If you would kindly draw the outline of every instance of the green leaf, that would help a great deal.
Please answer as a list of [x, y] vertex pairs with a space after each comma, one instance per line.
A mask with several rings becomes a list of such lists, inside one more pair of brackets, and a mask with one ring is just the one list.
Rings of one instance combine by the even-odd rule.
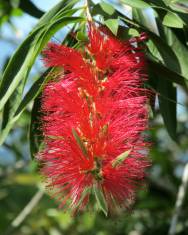
[[[1, 130], [3, 130], [6, 126], [9, 119], [10, 102], [8, 100], [4, 107], [2, 113], [2, 117]], [[9, 57], [8, 57], [5, 62], [2, 69], [2, 73], [4, 71], [10, 59]], [[1, 77], [0, 79], [2, 79]]]
[[45, 13], [39, 9], [29, 0], [20, 0], [19, 7], [21, 9], [25, 12], [34, 17], [38, 18], [43, 17], [41, 16]]
[[173, 2], [173, 0], [163, 0], [163, 1], [167, 6], [170, 5], [171, 2]]
[[[116, 12], [115, 8], [113, 8], [114, 10], [113, 14], [111, 14], [111, 15], [104, 10], [101, 6], [99, 2], [98, 4], [96, 4], [92, 7], [90, 11], [92, 16], [99, 15], [103, 18], [101, 19], [105, 19], [105, 20], [109, 19], [109, 15], [110, 17], [111, 18], [118, 18], [118, 14], [119, 15], [117, 11]], [[111, 13], [113, 12], [111, 11], [110, 11]]]
[[185, 24], [188, 24], [188, 16], [187, 11], [188, 13], [188, 7], [176, 4], [177, 3], [171, 3], [170, 5], [166, 4], [166, 6], [163, 1], [159, 0], [158, 1], [154, 0], [150, 0], [150, 2], [153, 9], [154, 7], [155, 12], [160, 13], [158, 12], [162, 9], [166, 14], [167, 12], [177, 14]]
[[99, 207], [104, 213], [107, 217], [108, 211], [108, 209], [106, 200], [103, 193], [102, 189], [99, 184], [94, 184], [93, 187], [94, 193], [97, 203]]
[[[160, 32], [160, 37], [156, 34], [152, 32], [149, 26], [143, 22], [143, 18], [142, 14], [138, 14], [140, 13], [137, 11], [141, 9], [134, 9], [133, 13], [138, 13], [133, 15], [134, 19], [134, 21], [129, 19], [128, 20], [126, 16], [121, 16], [121, 19], [125, 21], [126, 23], [130, 23], [131, 26], [137, 28], [137, 29], [142, 31], [143, 30], [147, 32], [149, 36], [150, 39], [147, 44], [148, 48], [153, 56], [157, 59], [157, 61], [161, 64], [167, 68], [161, 67], [164, 73], [166, 74], [171, 71], [171, 73], [172, 77], [168, 76], [168, 79], [171, 80], [175, 81], [176, 83], [180, 84], [186, 88], [186, 83], [182, 80], [184, 80], [184, 78], [188, 79], [188, 66], [185, 65], [188, 64], [188, 51], [186, 47], [180, 42], [170, 28], [161, 25], [164, 32]], [[167, 79], [166, 75], [164, 79]]]
[[151, 5], [151, 6], [154, 10], [159, 9], [161, 9], [167, 12], [170, 10], [171, 12], [171, 9], [161, 0], [155, 1], [157, 0], [151, 0], [149, 1]]
[[159, 62], [157, 62], [151, 59], [151, 56], [150, 59], [148, 61], [148, 67], [151, 69], [149, 70], [158, 71], [161, 76], [165, 78], [163, 79], [167, 79], [168, 82], [174, 82], [185, 87], [186, 85], [184, 77], [183, 77], [180, 75], [169, 69], [165, 66]]
[[7, 101], [3, 109], [2, 114], [2, 120], [1, 127], [1, 131], [5, 128], [9, 120], [10, 106], [10, 105], [9, 101]]
[[141, 9], [151, 7], [149, 4], [144, 1], [140, 0], [121, 0], [121, 2], [132, 7], [136, 8], [140, 8]]
[[[186, 78], [187, 81], [188, 79], [188, 48], [183, 44], [182, 44], [176, 36], [171, 29], [166, 27], [165, 29], [164, 27], [164, 32], [167, 39], [168, 44], [171, 48], [174, 53], [178, 59], [180, 67], [180, 74]], [[175, 69], [174, 71], [176, 72]], [[172, 69], [173, 71], [173, 68]]]
[[[54, 18], [57, 17], [60, 12], [64, 12], [67, 11], [67, 10], [72, 8], [73, 6], [77, 1], [77, 0], [62, 0], [57, 4], [53, 7], [53, 8], [43, 15], [41, 19], [39, 20], [37, 24], [34, 28], [35, 31], [37, 28], [42, 26], [48, 24], [53, 21]], [[33, 30], [32, 31], [33, 33]]]
[[[153, 46], [156, 49], [151, 51], [153, 54], [167, 69], [172, 71], [178, 74], [183, 77], [187, 77], [187, 73], [185, 73], [187, 66], [185, 66], [185, 61], [187, 65], [188, 56], [184, 56], [187, 54], [187, 49], [179, 41], [173, 33], [172, 30], [164, 26], [158, 22], [160, 37], [155, 34], [148, 29], [150, 28], [146, 28], [150, 37], [153, 42]], [[160, 108], [164, 121], [166, 127], [168, 132], [172, 139], [176, 140], [176, 128], [177, 124], [176, 113], [176, 89], [171, 82], [169, 82], [165, 76], [160, 75], [160, 77], [158, 73], [154, 75], [158, 81], [159, 85], [158, 89], [160, 93]], [[139, 22], [141, 28], [145, 29], [142, 24], [142, 17], [138, 18], [138, 14], [137, 16], [136, 22]], [[162, 70], [165, 71], [167, 70]]]
[[177, 124], [176, 111], [176, 89], [173, 85], [173, 77], [178, 80], [179, 79], [178, 75], [173, 72], [169, 70], [163, 65], [159, 63], [158, 63], [151, 60], [148, 61], [149, 75], [149, 81], [156, 94], [159, 94], [159, 103], [160, 111], [164, 121], [165, 126], [170, 136], [173, 140], [177, 141], [176, 136], [176, 128]]
[[134, 22], [136, 21], [142, 29], [143, 30], [147, 29], [145, 30], [149, 31], [148, 30], [153, 33], [157, 34], [158, 33], [157, 29], [154, 15], [150, 14], [146, 14], [148, 13], [146, 11], [142, 9], [138, 9], [134, 8], [132, 11], [133, 16], [133, 20]]
[[[47, 69], [33, 84], [29, 90], [26, 94], [21, 102], [18, 107], [14, 115], [14, 117], [18, 115], [23, 112], [26, 107], [29, 103], [30, 102], [35, 98], [36, 98], [41, 91], [44, 85], [50, 78], [49, 76], [48, 78], [48, 73], [49, 75], [51, 71], [52, 72], [56, 69], [52, 68], [54, 69]], [[67, 38], [66, 36], [65, 39]], [[68, 34], [67, 36], [69, 36]]]
[[[33, 64], [37, 56], [53, 34], [66, 24], [79, 22], [84, 18], [76, 17], [70, 17], [68, 16], [74, 14], [78, 9], [72, 9], [68, 10], [67, 5], [63, 10], [61, 7], [63, 6], [61, 1], [61, 5], [58, 4], [56, 10], [60, 11], [55, 13], [54, 8], [52, 10], [44, 15], [37, 25], [31, 33], [21, 45], [13, 56], [6, 68], [1, 84], [0, 89], [0, 109], [11, 99], [11, 106], [9, 110], [9, 116], [5, 115], [11, 119], [2, 124], [7, 124], [2, 133], [1, 132], [0, 143], [1, 145], [3, 143], [8, 133], [16, 121], [19, 117], [27, 102], [25, 101], [30, 99], [27, 95], [21, 105], [20, 104], [26, 80]], [[18, 91], [18, 87], [22, 84], [23, 85], [22, 89]], [[49, 20], [49, 16], [51, 16], [51, 11], [54, 13], [54, 15]], [[72, 5], [76, 0], [72, 1]], [[33, 94], [34, 98], [37, 94]], [[13, 114], [16, 110], [16, 115]], [[73, 6], [69, 4], [69, 7]], [[61, 15], [68, 15], [64, 16]]]
[[174, 1], [170, 4], [170, 8], [176, 11], [181, 13], [185, 13], [187, 16], [188, 8], [187, 2], [188, 4], [187, 0], [177, 0], [179, 1]]
[[14, 115], [14, 113], [17, 107], [18, 106], [14, 105], [20, 103], [25, 83], [24, 79], [23, 81], [20, 82], [15, 92], [12, 94], [10, 99], [5, 103], [3, 111], [3, 117], [2, 128], [0, 136], [0, 145], [3, 143], [12, 127], [16, 121], [19, 117], [19, 114], [17, 117], [13, 117]]
[[42, 144], [43, 138], [43, 134], [41, 128], [41, 99], [40, 94], [34, 101], [33, 107], [31, 113], [31, 118], [29, 132], [30, 150], [31, 158], [34, 158], [36, 154], [39, 151]]
[[164, 17], [163, 20], [163, 22], [162, 22], [165, 26], [177, 28], [183, 28], [184, 24], [180, 17], [176, 14], [172, 12], [168, 11]]
[[182, 4], [187, 5], [188, 5], [188, 1], [186, 0], [172, 0], [169, 2], [174, 3]]
[[132, 150], [131, 148], [130, 150], [128, 150], [124, 152], [115, 158], [112, 162], [112, 167], [114, 168], [120, 165], [120, 164], [124, 162], [124, 161], [129, 155]]
[[[178, 59], [175, 54], [171, 47], [167, 44], [167, 42], [157, 35], [151, 31], [150, 26], [146, 24], [145, 23], [145, 19], [144, 19], [141, 11], [137, 9], [134, 9], [134, 17], [138, 23], [139, 21], [141, 25], [141, 26], [148, 34], [150, 39], [147, 44], [148, 47], [153, 56], [157, 58], [162, 63], [170, 69], [177, 73], [181, 74], [181, 70], [180, 65]], [[152, 40], [152, 44], [151, 42]]]
[[[35, 31], [34, 33], [27, 38], [17, 50], [11, 59], [7, 66], [0, 84], [0, 100], [1, 98], [0, 105], [0, 111], [3, 107], [3, 106], [6, 102], [10, 96], [17, 87], [17, 86], [24, 76], [25, 74], [26, 76], [25, 71], [22, 70], [20, 73], [20, 71], [23, 66], [25, 68], [23, 69], [28, 69], [24, 65], [27, 63], [23, 60], [25, 60], [29, 51], [29, 45], [33, 42], [36, 35], [38, 31]], [[21, 74], [18, 80], [16, 76], [18, 74], [21, 73]]]
[[134, 9], [133, 13], [137, 13], [134, 16], [136, 22], [139, 22], [139, 27], [143, 30], [145, 30], [148, 34], [153, 43], [152, 48], [150, 44], [148, 47], [151, 53], [162, 63], [169, 69], [183, 77], [187, 78], [188, 80], [188, 50], [178, 39], [170, 28], [166, 27], [159, 21], [161, 19], [158, 19], [157, 23], [159, 32], [160, 33], [160, 37], [151, 31], [151, 30], [148, 25], [144, 26], [142, 23], [143, 17], [139, 9]]
[[78, 41], [87, 42], [88, 40], [88, 38], [83, 32], [79, 31], [78, 33], [77, 31], [76, 38]]
[[112, 7], [113, 6], [103, 1], [101, 1], [100, 5], [103, 11], [107, 13], [109, 15], [113, 15], [115, 11], [116, 10]]
[[21, 114], [24, 110], [30, 101], [32, 101], [35, 97], [39, 96], [38, 95], [41, 91], [42, 87], [44, 83], [47, 78], [48, 77], [46, 77], [50, 70], [49, 68], [45, 73], [40, 76], [40, 78], [35, 81], [29, 90], [26, 94], [21, 102], [18, 107], [14, 115], [14, 117]]
[[105, 20], [104, 22], [106, 26], [110, 29], [112, 33], [116, 36], [118, 31], [119, 21], [118, 19], [107, 19], [109, 20]]
[[[17, 92], [17, 86], [18, 88], [20, 83], [24, 85], [33, 64], [37, 56], [52, 35], [60, 28], [69, 23], [78, 22], [83, 18], [75, 17], [76, 18], [68, 17], [63, 17], [65, 18], [60, 18], [60, 20], [58, 20], [50, 25], [49, 26], [47, 30], [41, 32], [35, 39], [36, 44], [32, 44], [28, 54], [27, 55], [25, 60], [20, 70], [9, 86], [7, 91], [2, 99], [1, 98], [0, 104], [3, 109], [3, 105], [6, 104], [7, 100], [11, 97], [16, 95], [17, 98], [13, 98], [11, 99], [14, 104], [12, 105], [13, 109], [10, 116], [11, 120], [7, 124], [7, 126], [5, 130], [1, 133], [0, 140], [0, 145], [3, 143], [10, 130], [14, 124], [18, 119], [21, 113], [20, 112], [18, 116], [13, 117], [14, 110], [15, 112], [20, 103], [23, 91], [23, 89], [22, 88], [22, 92]], [[7, 86], [6, 81], [4, 83], [6, 87]], [[14, 63], [13, 69], [15, 65], [16, 66]], [[10, 69], [9, 67], [8, 65], [8, 69]], [[20, 50], [19, 53], [20, 55]]]
[[[79, 21], [78, 18], [72, 18], [60, 17], [54, 22], [52, 21], [53, 17], [56, 17], [56, 13], [60, 10], [62, 11], [61, 7], [65, 5], [63, 0], [60, 5], [60, 3], [50, 11], [43, 16], [35, 28], [20, 46], [10, 60], [3, 75], [3, 77], [0, 86], [0, 111], [8, 99], [17, 87], [21, 80], [25, 80], [27, 78], [33, 64], [37, 56], [40, 52], [42, 48], [47, 42], [54, 33], [61, 27], [69, 23], [73, 23]], [[71, 9], [70, 11], [71, 15], [77, 11], [77, 9]], [[52, 12], [55, 13], [52, 18]], [[67, 10], [67, 5], [66, 8]]]
[[170, 83], [165, 79], [161, 76], [159, 77], [158, 75], [158, 83], [159, 101], [160, 111], [162, 115], [165, 125], [169, 134], [174, 141], [177, 141], [177, 137], [176, 132], [177, 126], [176, 107], [177, 100], [176, 89], [173, 85], [174, 84]]
[[84, 156], [88, 158], [87, 151], [87, 150], [84, 145], [83, 141], [82, 141], [77, 133], [77, 132], [73, 127], [72, 129], [72, 133], [76, 141], [82, 152]]
[[134, 28], [130, 28], [128, 31], [128, 34], [132, 37], [139, 37], [140, 36], [139, 32], [135, 29]]
[[91, 193], [91, 188], [90, 187], [86, 187], [86, 189], [85, 187], [81, 195], [80, 199], [77, 204], [72, 207], [75, 209], [76, 209], [80, 207], [84, 200], [87, 196], [87, 195]]

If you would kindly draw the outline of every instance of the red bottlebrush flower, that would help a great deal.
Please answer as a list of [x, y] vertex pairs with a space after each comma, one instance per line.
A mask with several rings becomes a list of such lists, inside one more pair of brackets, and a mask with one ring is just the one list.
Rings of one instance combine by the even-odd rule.
[[129, 41], [123, 42], [106, 32], [98, 29], [94, 25], [90, 25], [88, 34], [89, 36], [89, 42], [84, 49], [80, 51], [63, 46], [50, 43], [47, 48], [43, 53], [46, 66], [55, 66], [63, 68], [63, 72], [54, 80], [48, 83], [44, 89], [42, 101], [43, 121], [43, 131], [45, 139], [45, 148], [39, 153], [38, 157], [42, 164], [42, 173], [46, 178], [49, 186], [53, 187], [56, 194], [63, 207], [66, 203], [75, 211], [84, 207], [89, 200], [90, 193], [94, 192], [97, 200], [101, 202], [102, 209], [105, 210], [114, 203], [121, 206], [129, 207], [137, 189], [142, 185], [145, 174], [145, 168], [149, 166], [149, 162], [147, 159], [147, 152], [148, 144], [144, 139], [143, 132], [147, 129], [148, 117], [147, 102], [148, 104], [148, 90], [142, 88], [143, 83], [147, 78], [144, 71], [145, 64], [143, 53]]

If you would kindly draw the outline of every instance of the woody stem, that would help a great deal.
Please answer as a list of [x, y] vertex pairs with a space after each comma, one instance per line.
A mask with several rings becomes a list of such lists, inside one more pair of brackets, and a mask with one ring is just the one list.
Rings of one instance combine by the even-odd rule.
[[89, 5], [89, 0], [86, 0], [86, 12], [87, 20], [90, 22], [92, 22], [92, 18], [89, 8], [90, 3]]

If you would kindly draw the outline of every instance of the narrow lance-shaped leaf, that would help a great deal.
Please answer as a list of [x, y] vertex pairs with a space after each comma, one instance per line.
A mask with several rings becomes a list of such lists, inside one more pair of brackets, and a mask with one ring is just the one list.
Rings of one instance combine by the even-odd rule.
[[180, 74], [186, 78], [187, 81], [188, 79], [188, 65], [187, 67], [188, 61], [188, 50], [186, 46], [182, 44], [170, 28], [164, 27], [164, 32], [167, 39], [167, 41], [169, 45], [172, 49], [174, 53], [178, 59], [180, 67]]
[[[42, 88], [44, 82], [51, 78], [48, 76], [47, 78], [47, 75], [49, 72], [51, 70], [53, 71], [54, 69], [49, 69], [41, 75], [33, 84], [24, 97], [20, 103], [19, 105], [19, 101], [18, 99], [16, 103], [15, 100], [18, 95], [20, 100], [22, 97], [22, 93], [19, 93], [17, 92], [18, 88], [17, 89], [11, 96], [5, 105], [3, 111], [2, 129], [4, 129], [9, 121], [10, 118], [11, 120], [13, 115], [14, 117], [15, 122], [19, 117], [19, 116], [24, 110], [29, 102], [33, 100], [40, 92]], [[66, 39], [69, 33], [68, 32], [65, 38]], [[11, 108], [10, 103], [12, 103], [12, 107]], [[11, 128], [10, 124], [9, 126], [9, 130]], [[6, 66], [8, 63], [7, 61]]]
[[99, 184], [94, 184], [93, 187], [95, 197], [97, 201], [97, 203], [99, 207], [104, 213], [107, 217], [108, 212], [108, 208], [107, 205], [106, 200], [102, 191], [102, 189]]
[[[26, 107], [29, 103], [31, 101], [36, 97], [38, 96], [38, 95], [41, 91], [45, 83], [50, 79], [51, 79], [50, 74], [50, 73], [55, 71], [57, 68], [50, 68], [46, 70], [33, 84], [24, 97], [18, 107], [14, 115], [15, 116], [16, 116], [23, 112]], [[64, 40], [65, 41], [69, 37], [69, 33], [68, 32]], [[73, 29], [74, 31], [74, 28]]]
[[[151, 51], [152, 53], [154, 52], [155, 54], [152, 54], [156, 57], [169, 69], [177, 73], [186, 78], [187, 76], [187, 66], [184, 65], [187, 63], [188, 57], [188, 51], [179, 41], [173, 33], [171, 29], [164, 26], [163, 26], [161, 22], [157, 21], [158, 28], [160, 32], [160, 37], [152, 32], [150, 30], [146, 24], [147, 29], [142, 24], [141, 26], [142, 29], [148, 32], [149, 36], [153, 43], [153, 46], [155, 46], [155, 50]], [[134, 10], [135, 15], [134, 16], [137, 22], [141, 22], [141, 25], [142, 23], [142, 13], [139, 9], [135, 9], [137, 10]], [[150, 49], [150, 45], [148, 45], [149, 50]]]
[[141, 8], [141, 9], [150, 7], [151, 6], [147, 3], [145, 2], [147, 1], [137, 0], [120, 0], [121, 2], [135, 8]]
[[30, 101], [33, 100], [41, 91], [43, 83], [44, 85], [45, 80], [49, 79], [47, 77], [48, 72], [49, 74], [50, 69], [47, 70], [47, 71], [40, 76], [40, 78], [35, 81], [29, 90], [26, 94], [21, 102], [18, 107], [14, 115], [15, 116], [19, 115], [25, 108]]
[[[41, 32], [45, 33], [47, 29], [48, 33], [49, 33], [48, 29], [49, 25], [53, 25], [53, 19], [58, 11], [61, 10], [61, 12], [65, 1], [61, 1], [61, 2], [54, 7], [54, 8], [44, 15], [34, 29], [20, 46], [10, 60], [3, 75], [3, 77], [0, 86], [0, 111], [11, 95], [17, 87], [20, 81], [25, 79], [28, 75], [35, 60], [37, 56], [40, 52], [42, 44], [38, 49], [35, 46], [37, 45], [39, 38], [39, 36], [43, 36]], [[75, 13], [78, 9], [72, 10], [70, 4], [70, 8], [71, 14]], [[72, 21], [70, 18], [68, 22], [64, 23], [66, 24]], [[45, 45], [46, 41], [43, 41], [43, 46]], [[65, 20], [61, 18], [62, 22]], [[51, 27], [50, 30], [52, 31]], [[51, 24], [48, 23], [51, 22]], [[49, 36], [51, 36], [50, 33]]]
[[72, 133], [77, 143], [81, 150], [84, 155], [84, 156], [89, 157], [87, 155], [87, 151], [85, 147], [83, 142], [77, 133], [77, 132], [73, 127], [72, 129]]
[[177, 141], [176, 131], [177, 127], [176, 106], [177, 100], [176, 87], [174, 87], [172, 83], [168, 82], [167, 80], [162, 77], [158, 78], [158, 84], [159, 100], [159, 104], [161, 113], [166, 127], [169, 134], [173, 140]]
[[[4, 107], [2, 113], [2, 117], [1, 130], [4, 129], [9, 119], [9, 114], [10, 104], [8, 100]], [[5, 62], [3, 66], [2, 72], [3, 71], [4, 71], [10, 59], [9, 57], [8, 57]]]
[[30, 148], [30, 152], [32, 159], [39, 150], [41, 146], [43, 138], [41, 127], [41, 110], [40, 112], [41, 106], [41, 99], [40, 94], [34, 101], [33, 107], [31, 113], [31, 118], [29, 132]]
[[18, 117], [13, 117], [14, 114], [17, 107], [18, 106], [14, 105], [20, 103], [23, 91], [25, 84], [25, 80], [22, 80], [17, 87], [16, 91], [14, 92], [10, 98], [5, 104], [3, 109], [3, 113], [2, 118], [3, 118], [2, 122], [0, 138], [0, 145], [3, 143], [9, 132], [11, 128], [14, 125], [15, 121], [19, 118], [19, 114]]
[[14, 113], [17, 107], [15, 104], [20, 103], [21, 99], [21, 96], [23, 92], [24, 84], [25, 86], [24, 79], [19, 85], [16, 90], [11, 97], [6, 103], [3, 110], [3, 120], [1, 132], [0, 137], [0, 145], [4, 142], [10, 130], [14, 124], [20, 116], [21, 115], [14, 117]]
[[171, 70], [167, 67], [159, 62], [154, 61], [151, 57], [152, 56], [148, 55], [149, 57], [147, 62], [150, 70], [156, 71], [160, 72], [160, 74], [165, 80], [166, 78], [168, 82], [173, 82], [178, 84], [184, 87], [186, 87], [185, 78]]
[[78, 203], [73, 207], [75, 210], [79, 208], [83, 202], [84, 200], [88, 195], [89, 193], [90, 195], [91, 189], [90, 187], [86, 187], [83, 191], [80, 199]]
[[57, 16], [59, 12], [69, 10], [67, 9], [72, 9], [73, 5], [78, 1], [76, 0], [61, 0], [60, 2], [56, 4], [53, 8], [43, 15], [43, 17], [39, 20], [37, 24], [32, 31], [38, 29], [38, 27], [40, 27], [44, 25], [48, 24], [53, 21], [53, 19]]
[[132, 149], [131, 149], [129, 150], [128, 150], [124, 152], [115, 158], [112, 162], [112, 167], [115, 168], [123, 163], [124, 161], [129, 155]]
[[27, 0], [20, 0], [19, 7], [20, 8], [25, 12], [34, 17], [38, 18], [43, 17], [41, 16], [45, 13], [44, 12], [37, 8], [32, 2], [33, 1]]
[[[15, 90], [21, 80], [24, 81], [24, 84], [30, 70], [37, 56], [44, 46], [49, 40], [52, 35], [59, 29], [65, 25], [69, 23], [79, 22], [84, 19], [77, 17], [63, 17], [56, 21], [48, 27], [47, 31], [43, 30], [39, 35], [36, 35], [35, 42], [32, 46], [20, 70], [10, 85], [7, 91], [5, 96], [1, 99], [0, 103], [3, 107], [4, 104], [13, 93], [17, 92]], [[1, 134], [0, 143], [1, 144], [3, 143], [9, 131], [13, 125], [15, 121], [19, 118], [19, 115], [17, 115], [8, 123], [9, 125], [4, 133]], [[14, 108], [15, 112], [19, 105], [20, 101], [19, 102], [15, 103]], [[19, 96], [19, 100], [20, 100], [22, 93]]]

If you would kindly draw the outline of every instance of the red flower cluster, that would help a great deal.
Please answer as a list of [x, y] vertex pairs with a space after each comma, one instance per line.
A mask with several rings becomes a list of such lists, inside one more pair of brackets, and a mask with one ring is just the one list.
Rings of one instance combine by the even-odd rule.
[[50, 43], [44, 53], [44, 61], [46, 66], [50, 66], [62, 68], [60, 74], [52, 81], [47, 84], [44, 90], [42, 102], [43, 120], [43, 130], [45, 138], [45, 149], [39, 154], [39, 158], [42, 163], [42, 173], [46, 178], [49, 185], [55, 190], [55, 194], [61, 202], [61, 207], [68, 203], [73, 210], [82, 209], [87, 203], [91, 194], [94, 191], [97, 200], [109, 207], [114, 204], [129, 207], [134, 198], [135, 190], [142, 185], [145, 174], [145, 168], [150, 165], [146, 157], [147, 153], [147, 144], [144, 139], [143, 131], [147, 130], [148, 114], [147, 108], [148, 98], [148, 91], [142, 87], [143, 83], [146, 79], [144, 72], [145, 63], [143, 54], [136, 45], [140, 38], [125, 42], [120, 41], [105, 30], [101, 30], [90, 24], [88, 34], [89, 40], [84, 49], [77, 50], [61, 45]]

